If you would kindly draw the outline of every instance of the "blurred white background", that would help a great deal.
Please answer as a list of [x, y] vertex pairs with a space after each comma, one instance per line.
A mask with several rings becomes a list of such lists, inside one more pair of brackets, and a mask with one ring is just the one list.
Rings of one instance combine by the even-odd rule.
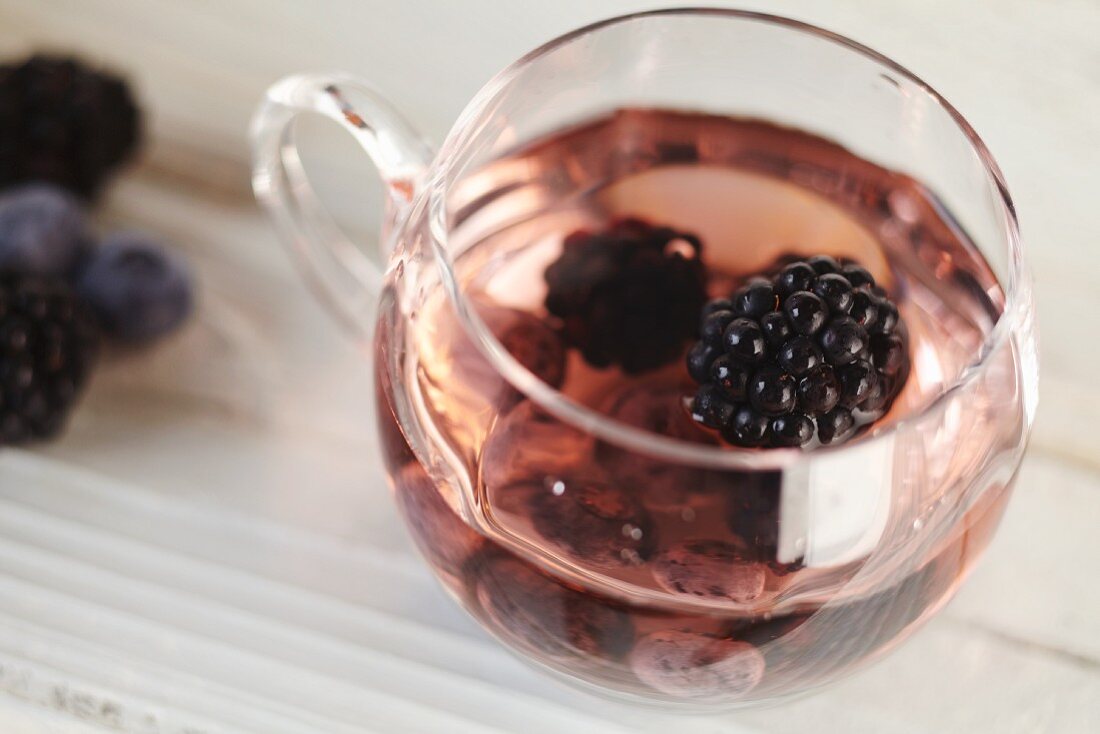
[[[728, 718], [671, 721], [639, 711], [629, 717], [560, 690], [508, 658], [442, 598], [408, 548], [374, 467], [362, 465], [374, 446], [362, 423], [371, 398], [361, 361], [301, 290], [250, 200], [246, 133], [249, 119], [266, 86], [288, 72], [341, 69], [360, 74], [388, 96], [436, 144], [469, 99], [497, 70], [539, 44], [587, 22], [666, 3], [624, 0], [0, 0], [0, 58], [41, 49], [75, 52], [129, 75], [146, 110], [150, 136], [143, 165], [112, 191], [103, 216], [169, 231], [198, 265], [211, 311], [189, 335], [143, 363], [113, 365], [98, 382], [67, 440], [40, 453], [0, 456], [0, 498], [42, 523], [26, 542], [47, 545], [45, 528], [58, 531], [44, 573], [0, 571], [0, 732], [88, 732], [66, 698], [22, 706], [20, 668], [4, 667], [10, 614], [71, 631], [73, 646], [97, 645], [113, 653], [72, 678], [105, 698], [160, 712], [156, 732], [275, 731], [239, 723], [271, 717], [286, 732], [360, 731], [353, 725], [328, 728], [384, 704], [390, 717], [378, 731], [443, 731], [434, 722], [461, 722], [456, 731], [503, 731], [530, 711], [531, 731], [554, 731], [553, 721], [568, 721], [573, 730], [884, 734], [1086, 734], [1100, 730], [1100, 590], [1091, 582], [1100, 559], [1094, 524], [1100, 513], [1100, 342], [1090, 330], [1100, 309], [1100, 215], [1100, 0], [783, 0], [695, 5], [747, 8], [791, 16], [849, 36], [894, 58], [943, 93], [974, 124], [1002, 166], [1015, 199], [1036, 280], [1042, 343], [1042, 398], [1032, 451], [1002, 530], [985, 563], [945, 613], [889, 660], [824, 694], [775, 710]], [[310, 136], [310, 151], [325, 170], [324, 192], [356, 225], [371, 227], [361, 203], [377, 191], [364, 157], [324, 123]], [[238, 724], [178, 724], [196, 713], [238, 715]], [[232, 337], [255, 331], [268, 339], [234, 353]], [[59, 649], [35, 638], [24, 647], [47, 659]], [[439, 718], [413, 719], [419, 696]], [[3, 597], [20, 588], [42, 606]], [[485, 711], [500, 706], [496, 725]]]

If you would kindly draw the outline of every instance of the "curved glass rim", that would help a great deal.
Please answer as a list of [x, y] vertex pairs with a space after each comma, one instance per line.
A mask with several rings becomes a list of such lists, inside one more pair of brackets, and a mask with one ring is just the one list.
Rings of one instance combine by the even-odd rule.
[[646, 431], [622, 422], [574, 400], [541, 380], [511, 355], [489, 329], [475, 308], [470, 307], [455, 277], [452, 258], [447, 249], [447, 179], [455, 167], [456, 159], [478, 130], [493, 102], [509, 91], [516, 75], [545, 55], [576, 40], [609, 27], [641, 19], [669, 16], [707, 16], [757, 22], [811, 35], [865, 57], [911, 82], [950, 115], [973, 149], [1001, 200], [1010, 255], [1003, 311], [977, 352], [977, 356], [943, 391], [913, 416], [924, 416], [943, 408], [950, 397], [975, 379], [993, 353], [1006, 341], [1022, 315], [1018, 313], [1027, 279], [1015, 209], [1002, 173], [984, 141], [956, 108], [920, 77], [886, 56], [854, 40], [803, 21], [766, 13], [728, 8], [677, 7], [631, 13], [597, 21], [554, 38], [524, 55], [491, 78], [467, 105], [453, 125], [437, 155], [424, 189], [431, 239], [442, 282], [466, 331], [497, 371], [520, 392], [559, 419], [602, 440], [663, 460], [720, 469], [743, 470], [777, 470], [822, 455], [863, 447], [891, 436], [907, 423], [905, 416], [855, 442], [804, 450], [800, 448], [782, 448], [763, 451], [734, 451], [718, 446], [698, 444]]

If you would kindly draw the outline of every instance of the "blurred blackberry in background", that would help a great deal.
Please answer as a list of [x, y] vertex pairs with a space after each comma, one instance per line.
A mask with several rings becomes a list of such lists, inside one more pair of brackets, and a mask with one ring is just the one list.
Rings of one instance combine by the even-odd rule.
[[142, 233], [122, 231], [108, 235], [90, 256], [77, 281], [77, 287], [81, 295], [94, 310], [107, 336], [122, 344], [141, 346], [150, 343], [174, 331], [188, 318], [194, 306], [190, 269], [182, 258]]
[[681, 357], [685, 342], [696, 335], [698, 316], [706, 301], [704, 268], [701, 259], [702, 244], [696, 236], [634, 219], [622, 219], [601, 232], [578, 231], [566, 236], [561, 256], [544, 271], [547, 285], [546, 307], [551, 314], [561, 319], [563, 337], [568, 345], [579, 349], [586, 361], [597, 367], [619, 366], [627, 373], [636, 374], [662, 366]]
[[36, 55], [21, 63], [0, 65], [0, 188], [27, 181], [49, 182], [62, 186], [86, 198], [94, 197], [109, 174], [134, 152], [140, 136], [139, 112], [129, 88], [121, 78], [91, 68], [72, 58]]
[[50, 438], [59, 433], [89, 377], [98, 349], [98, 333], [92, 311], [61, 281], [29, 278], [0, 274], [0, 446], [17, 445]]
[[699, 385], [691, 412], [698, 424], [720, 431], [728, 442], [745, 447], [805, 446], [816, 438], [823, 444], [840, 443], [885, 413], [908, 377], [909, 357], [906, 333], [895, 304], [878, 288], [869, 272], [854, 263], [841, 264], [827, 255], [787, 262], [771, 279], [752, 278], [728, 299], [718, 299], [702, 306], [698, 340], [687, 353], [688, 373]]
[[25, 184], [0, 193], [0, 271], [20, 273], [26, 275], [70, 277], [92, 247], [92, 236], [89, 230], [86, 216], [78, 199], [68, 192], [48, 184]]

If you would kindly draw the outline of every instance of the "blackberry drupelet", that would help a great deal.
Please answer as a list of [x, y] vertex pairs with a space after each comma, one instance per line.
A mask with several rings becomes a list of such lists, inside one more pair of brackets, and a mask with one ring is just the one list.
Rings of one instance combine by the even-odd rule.
[[89, 257], [77, 280], [77, 288], [80, 294], [95, 311], [106, 335], [126, 345], [146, 345], [172, 332], [187, 319], [194, 307], [190, 270], [184, 260], [145, 235], [134, 232], [116, 232], [106, 237]]
[[59, 281], [0, 275], [0, 446], [17, 445], [50, 438], [59, 433], [90, 374], [98, 348], [98, 332], [91, 310], [64, 284]]
[[710, 378], [718, 387], [726, 398], [733, 401], [744, 401], [747, 396], [748, 384], [751, 373], [750, 368], [738, 365], [727, 355], [722, 355], [712, 361], [710, 368]]
[[118, 77], [89, 68], [75, 59], [36, 55], [19, 64], [0, 66], [0, 188], [27, 181], [55, 183], [89, 199], [95, 195], [109, 174], [134, 153], [140, 134], [139, 112], [128, 85]]
[[[702, 243], [694, 235], [651, 225], [638, 219], [624, 219], [599, 232], [576, 231], [565, 238], [562, 255], [544, 271], [548, 289], [545, 303], [549, 313], [560, 319], [563, 338], [568, 345], [579, 350], [587, 362], [597, 367], [620, 366], [626, 373], [637, 374], [668, 364], [681, 356], [684, 344], [698, 334], [700, 315], [706, 302], [705, 273], [701, 258]], [[730, 311], [734, 304], [723, 302], [711, 305], [708, 318]], [[708, 341], [725, 335], [724, 323], [718, 331], [709, 335]]]
[[688, 352], [688, 372], [699, 385], [692, 406], [692, 416], [703, 426], [720, 431], [727, 442], [744, 447], [806, 446], [816, 439], [823, 444], [841, 443], [884, 414], [903, 386], [909, 370], [908, 341], [895, 304], [876, 285], [870, 273], [858, 264], [822, 255], [803, 261], [785, 261], [770, 279], [754, 277], [728, 298], [704, 304], [699, 340]]

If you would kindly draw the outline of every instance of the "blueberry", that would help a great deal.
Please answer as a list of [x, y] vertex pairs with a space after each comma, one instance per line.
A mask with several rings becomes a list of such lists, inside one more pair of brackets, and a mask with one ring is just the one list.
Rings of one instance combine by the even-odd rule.
[[691, 411], [694, 420], [710, 428], [721, 429], [728, 425], [734, 413], [734, 405], [724, 397], [718, 387], [711, 383], [707, 383], [700, 386], [693, 400]]
[[721, 354], [721, 350], [702, 341], [694, 343], [686, 357], [688, 371], [693, 380], [699, 383], [706, 382], [709, 377], [712, 363]]
[[840, 387], [840, 404], [848, 408], [853, 408], [858, 406], [870, 397], [879, 382], [878, 374], [870, 363], [863, 361], [858, 361], [837, 370]]
[[824, 326], [828, 313], [826, 305], [820, 297], [808, 291], [797, 291], [787, 297], [784, 303], [784, 308], [794, 332], [808, 336], [814, 334]]
[[728, 325], [723, 336], [724, 346], [730, 357], [739, 362], [750, 365], [760, 362], [766, 355], [766, 349], [762, 330], [756, 322], [746, 318], [737, 318]]
[[789, 322], [785, 314], [781, 311], [775, 311], [761, 316], [760, 323], [761, 329], [768, 344], [774, 348], [776, 348], [783, 344], [790, 336], [792, 332]]
[[726, 310], [716, 310], [704, 317], [700, 326], [700, 337], [702, 341], [714, 346], [721, 346], [724, 332], [727, 326], [735, 319], [735, 315], [732, 311]]
[[873, 295], [868, 288], [864, 286], [853, 291], [851, 305], [848, 311], [848, 315], [861, 326], [866, 329], [870, 329], [877, 322], [879, 310], [879, 298]]
[[818, 436], [823, 444], [830, 444], [844, 441], [854, 433], [855, 427], [855, 420], [852, 414], [847, 408], [837, 407], [817, 418]]
[[796, 384], [794, 378], [777, 367], [769, 365], [761, 368], [756, 372], [749, 384], [749, 399], [755, 409], [767, 416], [776, 416], [788, 412], [794, 408], [796, 401]]
[[747, 405], [741, 405], [736, 409], [728, 426], [723, 435], [729, 442], [739, 446], [750, 447], [760, 446], [767, 441], [770, 428], [770, 420]]
[[120, 341], [132, 344], [147, 343], [170, 332], [182, 323], [191, 312], [193, 303], [189, 272], [183, 262], [140, 234], [120, 233], [108, 237], [93, 255], [79, 277], [78, 287], [81, 293], [96, 310], [106, 331]]
[[853, 263], [849, 263], [842, 266], [841, 273], [846, 277], [853, 288], [858, 288], [865, 285], [871, 287], [875, 287], [875, 280], [868, 270], [857, 264]]
[[777, 303], [775, 291], [771, 283], [766, 280], [755, 280], [739, 290], [734, 297], [734, 305], [736, 314], [754, 319], [758, 319], [766, 314], [775, 310]]
[[878, 335], [871, 337], [870, 344], [873, 363], [877, 369], [886, 375], [895, 375], [904, 365], [906, 356], [902, 340], [895, 334], [888, 335]]
[[822, 353], [809, 337], [797, 336], [790, 339], [780, 347], [777, 353], [777, 360], [783, 369], [796, 377], [801, 377], [817, 367], [823, 360]]
[[878, 308], [878, 319], [870, 329], [871, 333], [880, 335], [884, 335], [892, 333], [896, 327], [899, 319], [899, 314], [897, 308], [890, 300], [885, 297], [880, 297], [877, 304]]
[[702, 309], [702, 319], [717, 311], [733, 311], [734, 308], [733, 303], [730, 299], [718, 298], [707, 302]]
[[846, 316], [842, 316], [832, 320], [821, 332], [819, 336], [819, 342], [826, 359], [831, 364], [839, 366], [851, 363], [866, 349], [869, 343], [867, 332], [852, 319]]
[[820, 255], [809, 258], [806, 262], [819, 275], [837, 273], [841, 270], [841, 266], [835, 258], [827, 255]]
[[833, 273], [829, 273], [820, 276], [813, 285], [813, 292], [820, 297], [834, 314], [847, 313], [852, 304], [852, 289], [849, 283], [843, 276]]
[[771, 425], [771, 432], [773, 443], [779, 446], [801, 446], [807, 443], [814, 437], [814, 423], [808, 416], [798, 413], [790, 413], [773, 418]]
[[721, 391], [726, 398], [734, 402], [740, 402], [746, 399], [747, 389], [750, 373], [745, 369], [736, 365], [728, 356], [720, 356], [711, 364], [710, 376], [711, 380]]
[[841, 387], [833, 369], [827, 365], [821, 365], [799, 381], [798, 390], [799, 404], [802, 410], [812, 415], [819, 415], [833, 409], [839, 401]]
[[77, 199], [63, 190], [44, 184], [30, 184], [13, 189], [0, 197], [0, 270], [22, 275], [63, 276], [71, 275], [90, 248], [91, 240], [85, 215]]
[[816, 273], [812, 267], [804, 262], [795, 262], [785, 267], [775, 279], [775, 288], [781, 297], [787, 297], [798, 291], [809, 291], [816, 277]]

